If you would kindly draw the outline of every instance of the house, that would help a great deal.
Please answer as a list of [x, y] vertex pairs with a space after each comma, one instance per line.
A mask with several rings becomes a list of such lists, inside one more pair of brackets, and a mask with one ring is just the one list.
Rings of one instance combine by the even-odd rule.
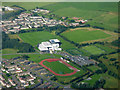
[[79, 26], [79, 23], [71, 23], [70, 26]]
[[0, 83], [3, 85], [1, 86], [6, 86], [6, 82], [4, 80], [0, 80]]
[[7, 68], [12, 68], [17, 67], [17, 65], [14, 65], [10, 66], [4, 66]]
[[12, 86], [9, 84], [6, 85], [7, 89], [8, 88]]
[[15, 33], [19, 31], [16, 29], [12, 29], [8, 31], [10, 32], [14, 32]]
[[52, 74], [47, 74], [44, 76], [49, 77], [55, 76]]
[[23, 26], [19, 29], [23, 30], [21, 29], [28, 29], [30, 28], [26, 26]]
[[72, 19], [76, 20], [80, 18], [77, 17], [73, 17]]
[[18, 76], [20, 76], [30, 74], [30, 72], [22, 72], [24, 73], [19, 73]]
[[18, 79], [19, 79], [21, 83], [25, 83], [27, 81], [23, 79], [24, 78], [18, 77]]
[[9, 68], [8, 71], [14, 71], [16, 69], [14, 68]]
[[46, 74], [49, 73], [45, 70], [42, 70], [41, 69], [40, 74]]
[[31, 64], [30, 67], [31, 68], [38, 66], [37, 64]]
[[[39, 70], [41, 70], [41, 67], [33, 69], [37, 71]], [[43, 68], [42, 68], [43, 69]]]
[[16, 84], [10, 79], [7, 80], [11, 83], [11, 85], [15, 86]]
[[62, 19], [66, 19], [66, 17], [62, 17]]
[[5, 80], [1, 74], [0, 73], [0, 78], [1, 80]]
[[27, 82], [23, 83], [20, 85], [26, 87], [29, 86], [29, 83]]

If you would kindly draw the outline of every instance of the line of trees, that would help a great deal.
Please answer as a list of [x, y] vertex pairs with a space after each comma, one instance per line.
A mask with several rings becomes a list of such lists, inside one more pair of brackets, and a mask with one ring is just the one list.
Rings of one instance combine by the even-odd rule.
[[119, 62], [120, 61], [116, 61], [113, 63], [108, 65], [112, 65], [115, 66], [118, 71], [120, 69]]
[[19, 43], [19, 39], [10, 39], [7, 34], [6, 35], [3, 31], [2, 34], [2, 49], [9, 48], [17, 49], [20, 51], [17, 51], [21, 53], [30, 52], [35, 52], [34, 48], [29, 44], [28, 43], [20, 42]]
[[115, 78], [119, 79], [120, 81], [120, 76], [119, 75], [115, 73], [110, 70], [108, 71], [108, 75], [113, 76]]
[[[61, 25], [57, 25], [52, 27], [49, 27], [45, 25], [42, 27], [29, 29], [27, 30], [22, 30], [16, 33], [19, 33], [17, 34], [30, 32], [43, 31], [48, 31], [49, 32], [56, 31], [55, 34], [58, 35], [63, 32], [67, 30], [69, 28]], [[12, 34], [14, 34], [13, 32]]]
[[108, 69], [103, 63], [99, 63], [98, 65], [101, 69], [100, 71], [100, 69], [96, 71], [94, 72], [98, 74], [105, 73]]
[[116, 40], [112, 42], [110, 43], [115, 46], [120, 47], [120, 38], [119, 36], [118, 40]]

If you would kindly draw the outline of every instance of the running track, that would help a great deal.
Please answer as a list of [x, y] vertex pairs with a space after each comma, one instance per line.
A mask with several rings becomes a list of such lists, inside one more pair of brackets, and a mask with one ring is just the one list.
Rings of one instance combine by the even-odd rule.
[[[75, 68], [70, 65], [64, 61], [60, 59], [44, 59], [46, 60], [42, 60], [39, 64], [46, 68], [47, 69], [54, 74], [60, 76], [70, 76], [74, 74], [79, 70]], [[60, 61], [67, 66], [73, 69], [74, 71], [72, 73], [62, 74], [58, 74], [53, 71], [49, 68], [44, 65], [43, 62], [45, 61], [51, 62], [56, 61]]]

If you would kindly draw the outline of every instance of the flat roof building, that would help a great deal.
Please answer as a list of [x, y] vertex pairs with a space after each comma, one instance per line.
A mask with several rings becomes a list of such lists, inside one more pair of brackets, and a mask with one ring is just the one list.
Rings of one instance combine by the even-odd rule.
[[61, 42], [57, 39], [50, 39], [49, 41], [52, 43], [59, 43]]
[[40, 43], [45, 47], [52, 47], [52, 44], [49, 42], [48, 41]]
[[41, 51], [48, 51], [48, 48], [43, 46], [42, 44], [39, 44], [38, 49]]
[[[44, 42], [42, 42], [42, 43], [38, 45], [38, 49], [41, 51], [50, 51], [48, 52], [53, 53], [51, 52], [57, 50], [61, 50], [63, 49], [59, 48], [60, 44], [59, 46], [60, 41], [57, 39], [51, 39], [51, 40]], [[50, 41], [50, 42], [49, 43], [49, 41]]]

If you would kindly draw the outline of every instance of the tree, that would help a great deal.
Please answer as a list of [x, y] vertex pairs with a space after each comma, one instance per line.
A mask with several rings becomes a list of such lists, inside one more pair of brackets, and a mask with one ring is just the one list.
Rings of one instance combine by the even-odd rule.
[[56, 76], [55, 76], [51, 78], [51, 80], [56, 81], [57, 80]]
[[110, 61], [116, 61], [118, 59], [114, 58], [110, 58]]
[[5, 11], [5, 8], [2, 8], [2, 11]]
[[103, 87], [106, 82], [104, 79], [99, 79], [101, 80], [97, 80], [94, 85], [93, 88], [103, 88]]
[[34, 52], [35, 51], [33, 47], [29, 44], [28, 43], [20, 42], [20, 40], [18, 39], [10, 39], [7, 34], [6, 35], [3, 31], [2, 34], [2, 46], [3, 50], [5, 48], [12, 48], [20, 50], [17, 52], [23, 52], [21, 53], [26, 52]]
[[104, 59], [108, 59], [108, 57], [104, 56], [103, 57]]
[[30, 57], [27, 55], [22, 55], [22, 58], [27, 59]]

